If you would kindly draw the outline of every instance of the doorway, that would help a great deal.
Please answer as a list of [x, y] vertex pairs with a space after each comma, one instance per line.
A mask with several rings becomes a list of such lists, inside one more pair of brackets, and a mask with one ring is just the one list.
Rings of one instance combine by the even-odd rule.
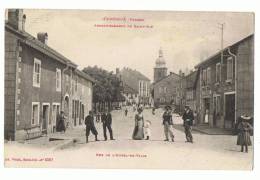
[[45, 104], [43, 103], [42, 109], [43, 107], [42, 112], [42, 118], [43, 116], [42, 121], [42, 132], [46, 134], [47, 134], [47, 127], [49, 120], [49, 109], [50, 105], [49, 104]]
[[204, 123], [208, 123], [207, 124], [209, 123], [209, 119], [210, 105], [210, 98], [205, 98], [204, 101]]
[[52, 108], [52, 121], [51, 125], [52, 123], [51, 128], [52, 126], [51, 130], [52, 132], [56, 132], [57, 122], [57, 118], [60, 112], [60, 104], [53, 103]]
[[224, 123], [225, 128], [232, 128], [234, 127], [235, 117], [235, 94], [225, 94], [225, 125]]

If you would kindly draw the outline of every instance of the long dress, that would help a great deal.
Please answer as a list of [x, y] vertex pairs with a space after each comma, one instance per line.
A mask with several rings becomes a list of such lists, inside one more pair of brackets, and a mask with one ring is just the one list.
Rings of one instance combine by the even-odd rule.
[[239, 131], [237, 141], [237, 145], [246, 146], [251, 146], [252, 144], [250, 137], [250, 130], [254, 129], [253, 128], [248, 122], [241, 122], [238, 127]]
[[141, 114], [136, 114], [135, 117], [135, 125], [132, 137], [135, 140], [142, 140], [144, 137], [144, 133], [143, 129], [144, 125], [143, 115]]

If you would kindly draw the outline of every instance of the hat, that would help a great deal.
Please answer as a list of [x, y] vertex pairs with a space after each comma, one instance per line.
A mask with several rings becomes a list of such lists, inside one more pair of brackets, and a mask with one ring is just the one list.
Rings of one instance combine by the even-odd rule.
[[146, 120], [147, 123], [152, 124], [150, 120]]
[[140, 107], [136, 110], [138, 111], [142, 111], [144, 110]]
[[165, 105], [165, 109], [171, 109], [171, 106], [167, 105], [166, 107]]
[[190, 108], [190, 106], [188, 105], [183, 106], [186, 108]]
[[250, 120], [252, 118], [250, 116], [246, 115], [242, 115], [240, 118], [243, 120]]

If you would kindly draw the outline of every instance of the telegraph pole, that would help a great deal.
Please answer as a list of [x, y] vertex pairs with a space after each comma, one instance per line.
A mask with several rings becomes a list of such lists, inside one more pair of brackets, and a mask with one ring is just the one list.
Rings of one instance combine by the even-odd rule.
[[224, 37], [223, 39], [224, 33], [224, 23], [219, 23], [221, 31], [221, 68], [222, 70], [223, 62], [223, 47]]

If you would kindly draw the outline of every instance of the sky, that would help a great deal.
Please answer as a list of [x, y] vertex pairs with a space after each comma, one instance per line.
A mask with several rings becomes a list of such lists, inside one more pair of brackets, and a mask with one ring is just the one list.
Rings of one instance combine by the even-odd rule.
[[[26, 15], [26, 21], [25, 30], [36, 37], [38, 32], [48, 32], [48, 45], [79, 65], [79, 69], [89, 66], [96, 65], [110, 71], [114, 71], [117, 67], [121, 69], [127, 67], [138, 70], [153, 81], [153, 70], [158, 54], [159, 49], [162, 48], [165, 61], [168, 68], [168, 72], [173, 72], [177, 73], [181, 70], [193, 69], [196, 64], [215, 53], [221, 49], [221, 33], [220, 24], [224, 23], [223, 43], [225, 47], [238, 41], [253, 33], [254, 33], [254, 16], [252, 13], [210, 12], [202, 12], [146, 11], [119, 11], [85, 10], [53, 10], [27, 9], [23, 11]], [[97, 27], [94, 25], [109, 25], [107, 24], [120, 25], [137, 25], [152, 26], [152, 28]], [[107, 18], [117, 18], [117, 20], [104, 20], [105, 16]], [[129, 21], [130, 18], [142, 20], [140, 21]], [[123, 17], [128, 21], [122, 21]]]

